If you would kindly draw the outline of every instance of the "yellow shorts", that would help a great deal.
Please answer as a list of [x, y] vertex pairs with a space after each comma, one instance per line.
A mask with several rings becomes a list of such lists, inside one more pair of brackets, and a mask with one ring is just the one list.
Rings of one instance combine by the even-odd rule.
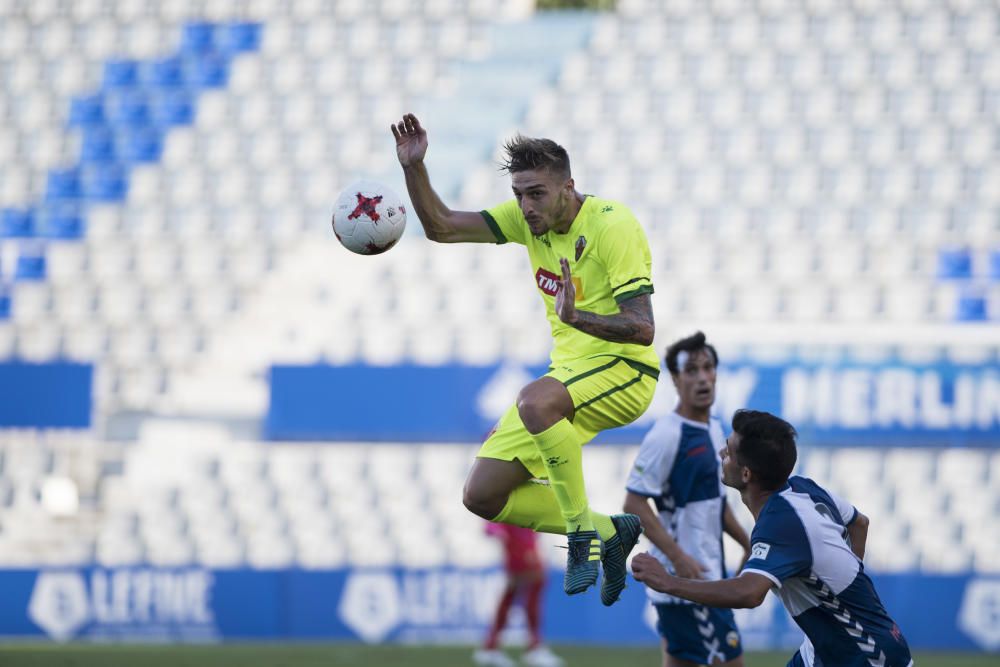
[[[575, 412], [572, 422], [585, 445], [601, 431], [629, 424], [643, 414], [651, 402], [655, 391], [659, 370], [640, 362], [612, 355], [596, 355], [577, 360], [567, 365], [553, 368], [544, 376], [555, 378], [565, 385], [573, 401]], [[479, 451], [478, 457], [511, 461], [518, 460], [537, 478], [547, 478], [547, 472], [534, 441], [522, 422], [515, 404], [507, 410]]]

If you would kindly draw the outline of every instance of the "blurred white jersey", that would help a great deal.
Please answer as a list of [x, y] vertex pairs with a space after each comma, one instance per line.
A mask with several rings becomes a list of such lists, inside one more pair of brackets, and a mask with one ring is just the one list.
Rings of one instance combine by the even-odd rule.
[[[673, 411], [657, 420], [644, 439], [626, 484], [627, 491], [653, 499], [662, 525], [684, 551], [710, 569], [704, 575], [707, 580], [725, 578], [722, 537], [725, 494], [721, 481], [720, 450], [726, 443], [720, 421], [713, 417], [708, 424], [686, 419]], [[654, 604], [692, 604], [687, 601], [647, 588], [647, 595]], [[673, 574], [672, 564], [654, 544], [650, 552]]]

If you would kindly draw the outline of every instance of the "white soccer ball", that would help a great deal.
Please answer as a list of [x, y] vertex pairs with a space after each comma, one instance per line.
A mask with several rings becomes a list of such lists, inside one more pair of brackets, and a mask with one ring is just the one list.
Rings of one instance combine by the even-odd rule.
[[341, 192], [336, 202], [332, 220], [333, 230], [339, 241], [350, 251], [364, 255], [380, 254], [391, 248], [403, 234], [406, 218], [406, 211], [399, 196], [391, 189], [381, 183], [363, 180], [353, 184]]

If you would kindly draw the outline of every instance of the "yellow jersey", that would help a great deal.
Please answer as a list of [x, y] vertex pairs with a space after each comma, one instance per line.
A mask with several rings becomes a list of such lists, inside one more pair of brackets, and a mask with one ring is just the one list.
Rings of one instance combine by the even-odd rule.
[[544, 302], [554, 342], [551, 358], [552, 366], [595, 355], [607, 354], [634, 360], [658, 370], [659, 358], [652, 346], [612, 342], [592, 336], [560, 321], [555, 309], [555, 297], [562, 274], [560, 258], [568, 259], [576, 293], [576, 308], [602, 315], [617, 314], [622, 301], [641, 295], [654, 293], [651, 277], [651, 255], [646, 235], [632, 212], [624, 204], [587, 195], [569, 230], [564, 235], [551, 231], [539, 237], [532, 236], [516, 199], [480, 212], [500, 243], [513, 242], [527, 246], [536, 285]]

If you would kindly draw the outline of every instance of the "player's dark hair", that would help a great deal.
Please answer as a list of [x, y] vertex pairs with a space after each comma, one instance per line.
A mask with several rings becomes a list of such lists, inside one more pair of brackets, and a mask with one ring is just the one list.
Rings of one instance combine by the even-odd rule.
[[797, 459], [796, 440], [797, 432], [791, 424], [776, 416], [766, 412], [745, 409], [736, 411], [732, 420], [732, 431], [740, 436], [739, 445], [736, 455], [737, 463], [750, 469], [754, 476], [765, 490], [776, 490], [786, 483], [794, 468]]
[[692, 335], [675, 342], [668, 347], [665, 356], [665, 361], [670, 374], [675, 375], [680, 372], [678, 365], [678, 357], [681, 352], [687, 352], [690, 354], [696, 351], [705, 350], [710, 353], [716, 366], [718, 366], [719, 361], [717, 352], [713, 345], [707, 343], [705, 334], [701, 330]]
[[528, 137], [518, 134], [504, 144], [505, 159], [501, 164], [501, 170], [510, 173], [538, 169], [544, 169], [568, 179], [571, 177], [570, 161], [567, 151], [560, 145], [549, 139]]

